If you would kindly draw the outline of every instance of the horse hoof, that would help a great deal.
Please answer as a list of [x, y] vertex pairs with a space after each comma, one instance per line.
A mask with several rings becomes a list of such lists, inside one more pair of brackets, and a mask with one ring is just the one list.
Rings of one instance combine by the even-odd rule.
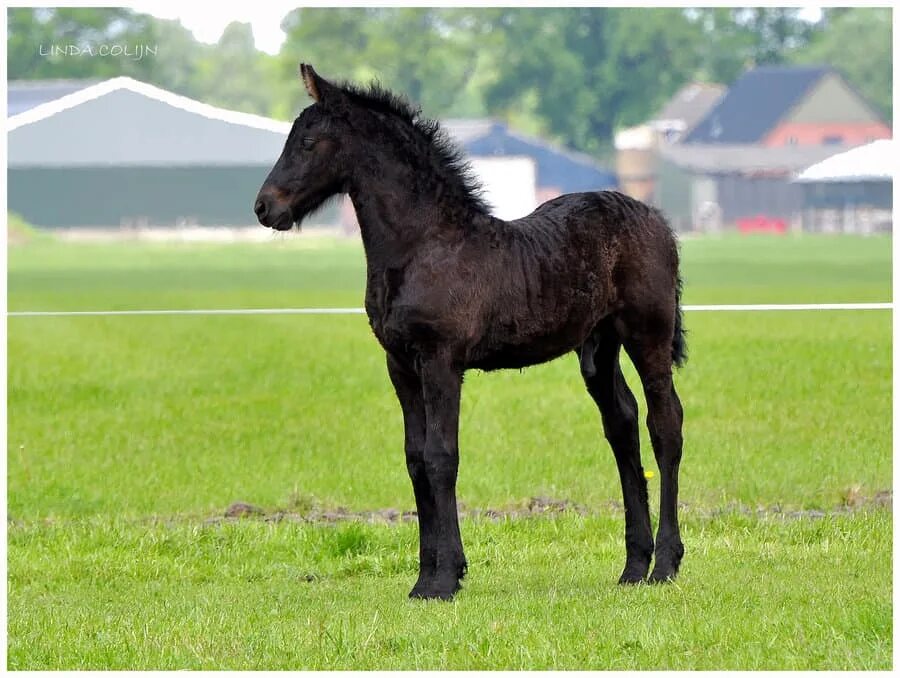
[[684, 553], [684, 548], [680, 543], [674, 546], [666, 549], [659, 549], [658, 547], [653, 570], [649, 578], [650, 583], [662, 583], [674, 580], [679, 570], [680, 563]]
[[410, 599], [436, 599], [448, 601], [453, 599], [454, 595], [462, 588], [457, 580], [453, 585], [443, 585], [433, 582], [417, 583], [409, 593]]
[[671, 568], [654, 568], [648, 580], [651, 584], [668, 583], [674, 581], [677, 571]]
[[618, 582], [621, 585], [631, 585], [643, 583], [646, 579], [650, 566], [650, 560], [642, 561], [628, 560]]
[[451, 601], [455, 594], [455, 592], [427, 591], [422, 590], [418, 591], [414, 590], [409, 593], [409, 598], [416, 600], [436, 600]]
[[645, 575], [639, 573], [625, 571], [620, 577], [618, 581], [618, 585], [637, 585], [645, 582]]
[[422, 589], [414, 588], [409, 594], [409, 599], [414, 599], [429, 600], [434, 599], [448, 601], [452, 600], [459, 587], [454, 590]]

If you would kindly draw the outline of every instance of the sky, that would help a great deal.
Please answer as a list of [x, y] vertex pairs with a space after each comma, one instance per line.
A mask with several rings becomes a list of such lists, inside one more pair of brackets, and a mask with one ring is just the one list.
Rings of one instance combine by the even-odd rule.
[[[163, 19], [179, 19], [184, 26], [191, 31], [196, 39], [208, 43], [216, 43], [227, 25], [233, 21], [251, 22], [256, 48], [271, 54], [277, 54], [286, 36], [280, 28], [281, 19], [292, 9], [298, 6], [298, 1], [286, 2], [282, 0], [261, 1], [253, 3], [220, 3], [211, 12], [209, 3], [201, 3], [144, 0], [137, 2], [125, 3], [137, 10]], [[804, 18], [815, 22], [821, 15], [821, 8], [807, 5], [803, 10]]]
[[192, 32], [197, 40], [210, 43], [216, 43], [227, 25], [234, 21], [249, 22], [252, 26], [256, 48], [274, 55], [278, 52], [285, 37], [280, 27], [281, 20], [292, 9], [298, 6], [298, 1], [288, 2], [281, 0], [262, 1], [249, 3], [223, 3], [215, 5], [204, 3], [174, 2], [162, 2], [160, 0], [125, 3], [136, 10], [164, 19], [179, 19], [184, 26]]

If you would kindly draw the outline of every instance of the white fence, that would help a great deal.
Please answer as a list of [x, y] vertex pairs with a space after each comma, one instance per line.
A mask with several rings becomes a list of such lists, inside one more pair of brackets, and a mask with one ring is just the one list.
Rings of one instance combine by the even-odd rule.
[[[276, 308], [226, 309], [156, 309], [134, 310], [82, 310], [78, 311], [56, 310], [14, 311], [6, 313], [8, 317], [54, 317], [77, 316], [140, 316], [215, 315], [340, 315], [365, 314], [365, 308], [345, 307], [347, 308]], [[832, 303], [810, 304], [734, 304], [712, 305], [683, 305], [683, 310], [687, 312], [708, 312], [809, 311], [880, 310], [892, 310], [893, 306], [892, 302], [877, 302], [873, 303]]]

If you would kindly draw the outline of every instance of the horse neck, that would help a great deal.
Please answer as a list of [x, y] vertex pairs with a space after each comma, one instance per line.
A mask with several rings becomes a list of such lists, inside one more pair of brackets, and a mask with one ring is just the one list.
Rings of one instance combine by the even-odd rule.
[[440, 187], [446, 186], [446, 180], [423, 166], [415, 167], [398, 160], [391, 159], [369, 168], [363, 163], [358, 164], [349, 183], [349, 195], [356, 212], [368, 262], [390, 267], [400, 260], [408, 259], [420, 246], [439, 237], [446, 239], [462, 238], [476, 222], [492, 219], [472, 206], [465, 196], [451, 196]]

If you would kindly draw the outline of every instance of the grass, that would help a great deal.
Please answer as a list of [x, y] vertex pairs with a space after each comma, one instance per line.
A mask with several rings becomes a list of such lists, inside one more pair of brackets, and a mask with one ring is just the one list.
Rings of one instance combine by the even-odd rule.
[[[829, 510], [891, 489], [891, 323], [890, 312], [688, 313], [690, 362], [676, 377], [686, 416], [681, 492], [687, 553], [681, 579], [674, 587], [615, 587], [623, 555], [621, 513], [608, 502], [622, 499], [614, 462], [601, 436], [598, 413], [583, 391], [574, 359], [565, 358], [520, 373], [469, 374], [463, 393], [459, 498], [469, 507], [506, 506], [536, 494], [569, 499], [592, 509], [590, 515], [500, 521], [464, 520], [463, 531], [472, 573], [453, 605], [406, 603], [416, 568], [413, 525], [203, 523], [238, 499], [269, 509], [343, 505], [356, 510], [414, 507], [402, 459], [402, 428], [379, 349], [362, 316], [13, 318], [8, 321], [9, 668], [888, 668], [891, 664], [891, 515], [885, 508], [793, 520], [744, 514], [735, 506]], [[360, 306], [365, 275], [359, 246], [302, 239], [257, 245], [69, 245], [37, 240], [9, 249], [9, 310], [317, 306]], [[685, 241], [682, 245], [687, 303], [881, 301], [890, 300], [890, 241], [882, 238], [758, 238]], [[625, 372], [646, 412], [631, 365]], [[654, 467], [644, 430], [645, 467]]]
[[[43, 243], [14, 248], [10, 253], [9, 310], [161, 308], [319, 306], [361, 306], [365, 275], [362, 245], [302, 236], [253, 245], [125, 244], [72, 245], [67, 243]], [[685, 240], [682, 245], [685, 303], [869, 302], [889, 300], [891, 292], [890, 240], [883, 237], [755, 237]]]
[[691, 550], [678, 584], [621, 588], [614, 584], [621, 562], [621, 516], [541, 518], [493, 523], [468, 520], [463, 528], [473, 572], [455, 603], [411, 603], [404, 598], [416, 568], [414, 526], [264, 524], [250, 521], [218, 526], [143, 524], [104, 520], [13, 529], [10, 535], [9, 667], [148, 669], [500, 669], [723, 669], [887, 668], [891, 662], [890, 560], [891, 520], [888, 511], [811, 520], [754, 519], [734, 513], [700, 521], [686, 514], [685, 539]]

